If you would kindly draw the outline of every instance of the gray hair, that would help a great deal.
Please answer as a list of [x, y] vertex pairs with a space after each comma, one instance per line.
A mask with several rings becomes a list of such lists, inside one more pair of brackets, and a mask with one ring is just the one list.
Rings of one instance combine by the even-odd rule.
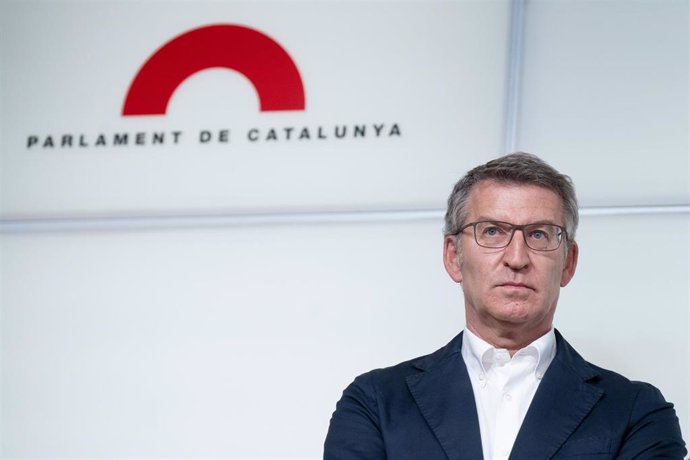
[[491, 180], [503, 183], [516, 184], [536, 185], [547, 188], [558, 195], [562, 204], [568, 240], [573, 242], [579, 221], [578, 206], [574, 186], [570, 177], [561, 173], [535, 155], [522, 152], [516, 152], [490, 161], [471, 170], [456, 183], [448, 201], [448, 206], [445, 218], [444, 235], [453, 235], [458, 233], [465, 222], [468, 212], [467, 205], [470, 193], [475, 184], [487, 180]]

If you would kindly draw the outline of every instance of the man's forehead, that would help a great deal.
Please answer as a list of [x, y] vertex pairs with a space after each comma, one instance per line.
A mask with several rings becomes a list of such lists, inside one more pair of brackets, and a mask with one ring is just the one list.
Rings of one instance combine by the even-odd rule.
[[483, 217], [497, 219], [502, 216], [478, 216], [477, 214], [493, 211], [503, 214], [508, 212], [524, 210], [535, 213], [545, 220], [562, 220], [564, 208], [561, 200], [557, 193], [546, 187], [538, 184], [509, 182], [488, 179], [479, 182], [471, 188], [468, 199], [468, 210], [470, 215], [476, 214], [472, 217]]

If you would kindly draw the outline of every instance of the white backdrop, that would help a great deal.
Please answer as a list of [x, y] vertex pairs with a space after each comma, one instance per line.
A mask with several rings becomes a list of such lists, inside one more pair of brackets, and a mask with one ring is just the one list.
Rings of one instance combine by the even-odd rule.
[[[359, 373], [433, 351], [451, 339], [464, 325], [460, 292], [443, 271], [441, 260], [441, 214], [452, 185], [468, 168], [504, 152], [504, 145], [536, 153], [574, 178], [583, 210], [578, 239], [582, 253], [577, 275], [562, 293], [555, 324], [589, 361], [658, 386], [676, 406], [685, 436], [690, 432], [689, 318], [690, 204], [688, 129], [688, 3], [678, 1], [512, 2], [104, 2], [0, 2], [0, 458], [319, 458], [330, 415], [343, 388]], [[294, 60], [304, 83], [307, 107], [303, 111], [259, 112], [256, 94], [246, 78], [234, 71], [212, 68], [190, 77], [175, 92], [165, 116], [121, 116], [126, 89], [145, 60], [171, 38], [208, 24], [236, 24], [254, 28], [276, 40]], [[247, 131], [307, 127], [312, 133], [337, 126], [367, 125], [366, 137], [249, 142]], [[98, 134], [183, 131], [179, 144], [94, 147]], [[90, 147], [41, 147], [47, 136], [84, 135]], [[198, 131], [229, 129], [230, 142], [199, 143]], [[373, 136], [373, 124], [398, 125], [401, 135]], [[524, 12], [524, 22], [511, 22], [511, 7]], [[516, 126], [506, 113], [517, 107]], [[29, 149], [30, 135], [42, 140]], [[516, 140], [504, 134], [516, 128]]]

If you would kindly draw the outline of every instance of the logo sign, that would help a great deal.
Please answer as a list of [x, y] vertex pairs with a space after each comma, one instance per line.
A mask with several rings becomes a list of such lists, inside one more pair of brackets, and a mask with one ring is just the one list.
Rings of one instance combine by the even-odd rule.
[[[143, 116], [164, 116], [175, 90], [191, 76], [204, 70], [218, 68], [234, 70], [248, 79], [258, 95], [260, 112], [275, 112], [306, 111], [305, 92], [301, 75], [294, 61], [280, 44], [265, 34], [249, 27], [229, 24], [217, 24], [196, 28], [171, 39], [152, 54], [135, 75], [126, 94], [121, 114], [125, 119]], [[89, 133], [32, 134], [27, 136], [26, 149], [33, 150], [121, 148], [131, 146], [181, 145], [192, 142], [199, 144], [227, 144], [235, 142], [272, 144], [276, 143], [400, 137], [401, 131], [398, 123], [346, 123], [334, 125], [299, 125], [289, 121], [283, 126], [231, 128], [210, 130], [201, 128], [190, 134], [182, 129], [173, 128], [161, 131], [147, 131], [143, 130]]]
[[211, 25], [192, 30], [177, 37], [167, 43], [151, 56], [135, 77], [128, 91], [122, 112], [123, 116], [140, 115], [161, 115], [166, 113], [168, 103], [176, 88], [192, 75], [203, 70], [213, 68], [225, 68], [234, 70], [244, 75], [253, 85], [259, 97], [261, 111], [278, 111], [305, 110], [305, 98], [302, 80], [296, 65], [285, 50], [276, 42], [261, 32], [243, 26], [231, 25]]

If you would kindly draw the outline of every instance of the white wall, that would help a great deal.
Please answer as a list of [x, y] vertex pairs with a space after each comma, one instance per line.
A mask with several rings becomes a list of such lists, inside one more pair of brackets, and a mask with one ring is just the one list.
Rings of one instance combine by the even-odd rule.
[[[117, 3], [57, 1], [0, 3], [0, 458], [319, 458], [330, 415], [343, 388], [359, 373], [433, 351], [459, 332], [464, 322], [459, 288], [448, 279], [441, 265], [441, 214], [453, 182], [469, 168], [503, 152], [507, 101], [518, 101], [515, 148], [535, 152], [574, 178], [583, 209], [578, 239], [582, 253], [577, 275], [561, 295], [556, 325], [587, 359], [633, 378], [653, 382], [676, 406], [686, 438], [690, 432], [690, 378], [688, 367], [690, 316], [690, 175], [688, 150], [688, 3], [677, 1], [525, 2], [523, 29], [510, 26], [510, 2], [155, 2]], [[123, 95], [141, 63], [163, 43], [182, 32], [211, 23], [244, 24], [269, 34], [288, 51], [300, 69], [308, 98], [305, 112], [259, 113], [255, 95], [242, 75], [211, 69], [188, 79], [176, 92], [166, 117], [120, 117]], [[68, 149], [26, 149], [27, 135], [183, 129], [187, 136], [181, 145]], [[400, 124], [402, 137], [252, 144], [243, 136], [250, 127], [311, 126], [378, 122]], [[511, 31], [525, 39], [516, 53], [518, 92], [506, 95]], [[194, 138], [200, 129], [232, 129], [230, 144], [200, 145]]]

